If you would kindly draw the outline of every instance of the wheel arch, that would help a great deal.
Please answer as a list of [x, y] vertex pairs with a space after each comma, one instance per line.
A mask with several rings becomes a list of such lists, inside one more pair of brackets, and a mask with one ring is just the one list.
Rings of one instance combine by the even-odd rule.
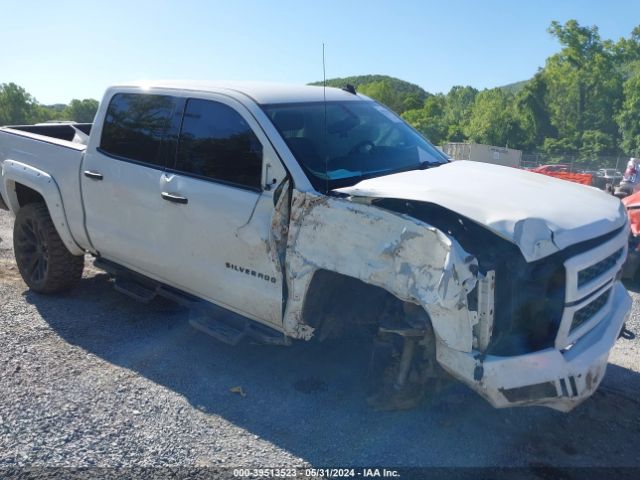
[[424, 323], [428, 320], [428, 315], [420, 306], [402, 299], [382, 287], [365, 282], [361, 279], [326, 269], [317, 269], [313, 274], [307, 290], [302, 307], [302, 321], [311, 327], [317, 332], [320, 339], [332, 336], [341, 336], [348, 333], [346, 329], [376, 329], [384, 321], [388, 323], [404, 323], [408, 316], [422, 313]]
[[[406, 305], [416, 305], [426, 312], [437, 336], [447, 347], [462, 351], [471, 351], [473, 342], [472, 326], [477, 322], [475, 313], [468, 308], [468, 295], [475, 287], [477, 280], [477, 259], [462, 248], [454, 238], [422, 221], [368, 204], [338, 197], [331, 197], [294, 191], [288, 235], [286, 270], [288, 297], [283, 322], [285, 332], [292, 337], [308, 340], [314, 336], [315, 328], [305, 321], [304, 305], [312, 279], [318, 270], [326, 270], [358, 279], [364, 283], [388, 292]], [[352, 297], [352, 301], [359, 302], [360, 298]]]
[[5, 201], [10, 211], [15, 215], [24, 205], [38, 201], [44, 201], [51, 217], [58, 234], [69, 251], [76, 256], [85, 253], [76, 243], [70, 231], [59, 188], [53, 177], [47, 173], [29, 165], [11, 160], [6, 160], [3, 164], [2, 173], [3, 185], [6, 196]]

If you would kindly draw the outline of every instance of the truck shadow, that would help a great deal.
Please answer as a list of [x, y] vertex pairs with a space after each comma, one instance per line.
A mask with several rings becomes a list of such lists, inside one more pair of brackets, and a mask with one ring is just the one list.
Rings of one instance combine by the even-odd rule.
[[637, 277], [633, 279], [625, 279], [623, 282], [626, 289], [632, 292], [636, 293], [640, 293], [640, 277]]
[[[108, 362], [132, 371], [185, 397], [195, 408], [209, 415], [217, 415], [317, 466], [376, 465], [417, 466], [474, 466], [515, 465], [535, 468], [562, 465], [640, 465], [636, 451], [637, 437], [640, 428], [638, 394], [640, 390], [640, 375], [630, 370], [611, 364], [602, 388], [589, 400], [568, 415], [542, 408], [496, 410], [464, 386], [456, 385], [412, 411], [375, 412], [366, 405], [364, 376], [369, 356], [369, 346], [338, 342], [323, 344], [295, 344], [290, 347], [270, 347], [245, 344], [230, 348], [188, 326], [186, 309], [165, 300], [156, 300], [144, 306], [113, 291], [106, 275], [99, 274], [83, 280], [77, 289], [62, 297], [48, 297], [28, 292], [24, 294], [27, 301], [35, 306], [45, 321], [68, 343], [76, 345]], [[231, 387], [241, 387], [246, 396], [231, 393]], [[628, 391], [636, 392], [636, 397], [629, 396]]]

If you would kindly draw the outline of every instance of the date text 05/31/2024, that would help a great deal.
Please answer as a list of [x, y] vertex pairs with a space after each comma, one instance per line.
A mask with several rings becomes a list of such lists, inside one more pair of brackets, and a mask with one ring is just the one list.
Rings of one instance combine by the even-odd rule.
[[302, 469], [294, 468], [266, 468], [262, 469], [234, 469], [232, 474], [236, 477], [245, 478], [333, 478], [399, 478], [400, 474], [397, 470], [381, 468], [363, 468], [359, 469], [353, 468], [306, 468]]

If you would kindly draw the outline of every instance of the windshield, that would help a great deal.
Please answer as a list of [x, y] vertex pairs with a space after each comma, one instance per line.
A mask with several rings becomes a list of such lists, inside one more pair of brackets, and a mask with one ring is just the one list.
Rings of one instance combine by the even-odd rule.
[[308, 176], [315, 189], [324, 192], [337, 188], [353, 185], [364, 179], [410, 170], [426, 168], [448, 162], [447, 157], [422, 137], [399, 117], [375, 101], [357, 101], [267, 105], [263, 108]]

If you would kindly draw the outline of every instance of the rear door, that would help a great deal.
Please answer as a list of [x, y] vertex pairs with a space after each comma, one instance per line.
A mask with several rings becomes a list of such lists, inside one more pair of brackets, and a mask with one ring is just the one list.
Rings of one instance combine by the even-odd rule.
[[160, 280], [168, 281], [170, 274], [167, 258], [172, 252], [166, 237], [172, 233], [164, 215], [165, 202], [162, 197], [162, 179], [168, 161], [173, 162], [184, 101], [168, 95], [130, 92], [132, 93], [116, 93], [111, 99], [103, 121], [101, 137], [98, 145], [93, 145], [87, 151], [81, 171], [81, 185], [86, 214], [86, 226], [92, 245], [103, 257]]

